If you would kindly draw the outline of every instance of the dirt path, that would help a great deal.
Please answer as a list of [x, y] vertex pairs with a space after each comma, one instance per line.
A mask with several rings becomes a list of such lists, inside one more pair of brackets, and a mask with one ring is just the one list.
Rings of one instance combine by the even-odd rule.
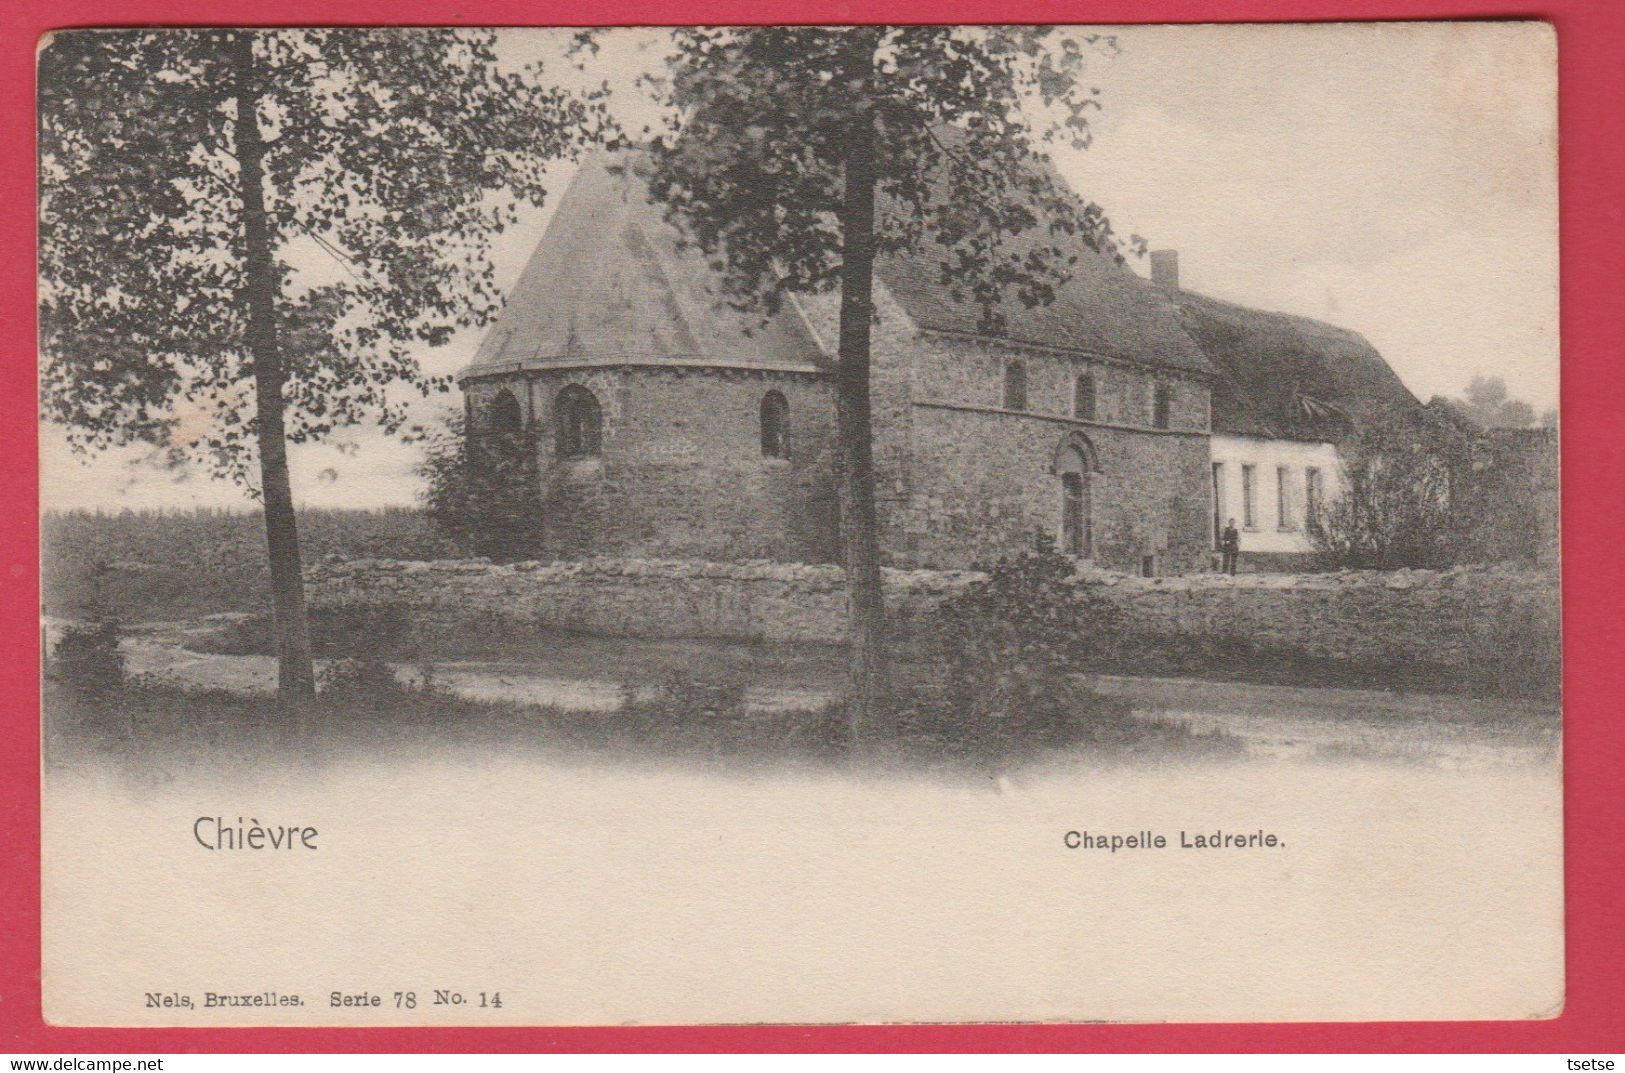
[[1560, 714], [1549, 705], [1522, 700], [1320, 687], [1298, 687], [1190, 679], [1103, 676], [1096, 681], [1100, 690], [1131, 702], [1137, 713], [1185, 722], [1197, 730], [1222, 730], [1242, 738], [1253, 753], [1283, 757], [1350, 756], [1431, 763], [1449, 767], [1550, 762], [1560, 754]]
[[[1358, 756], [1453, 767], [1549, 762], [1557, 757], [1560, 741], [1558, 716], [1548, 705], [1514, 700], [1318, 687], [1310, 688], [1190, 679], [1102, 676], [1096, 680], [1101, 691], [1123, 698], [1143, 717], [1178, 720], [1202, 731], [1223, 731], [1241, 738], [1253, 754], [1281, 757]], [[471, 699], [516, 701], [613, 714], [622, 702], [625, 675], [598, 677], [580, 673], [584, 667], [602, 666], [614, 673], [635, 659], [644, 642], [581, 638], [582, 652], [563, 651], [547, 666], [577, 673], [547, 673], [533, 661], [460, 660], [435, 663], [433, 673], [438, 686]], [[219, 623], [171, 623], [148, 627], [123, 642], [128, 668], [177, 686], [269, 693], [275, 685], [275, 660], [268, 656], [230, 656], [191, 652], [184, 647], [187, 637], [213, 629]], [[835, 697], [839, 670], [801, 666], [778, 674], [769, 666], [758, 669], [747, 695], [752, 706], [764, 710], [814, 707]], [[404, 681], [418, 681], [422, 669], [402, 664], [396, 674]], [[619, 658], [593, 661], [607, 645]], [[718, 643], [718, 656], [737, 655]]]

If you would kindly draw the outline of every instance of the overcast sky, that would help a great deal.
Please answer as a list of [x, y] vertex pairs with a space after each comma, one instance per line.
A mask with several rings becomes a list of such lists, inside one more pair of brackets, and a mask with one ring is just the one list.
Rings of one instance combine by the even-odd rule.
[[[1320, 318], [1366, 335], [1419, 398], [1460, 394], [1474, 374], [1503, 376], [1511, 394], [1544, 411], [1558, 399], [1555, 45], [1543, 26], [1485, 23], [1243, 27], [1112, 27], [1120, 51], [1093, 64], [1104, 105], [1088, 152], [1056, 154], [1063, 172], [1079, 191], [1105, 208], [1119, 231], [1180, 252], [1182, 284], [1194, 291], [1259, 307]], [[81, 461], [69, 457], [58, 433], [45, 428], [42, 442], [44, 507], [244, 505], [242, 494], [199, 473], [159, 472], [132, 451]], [[415, 449], [357, 430], [342, 451], [333, 446], [294, 448], [295, 498], [311, 505], [366, 506], [413, 502]], [[634, 129], [653, 113], [634, 106], [633, 74], [659, 65], [664, 34], [638, 29], [608, 35], [600, 61], [611, 72], [624, 123]], [[511, 286], [546, 225], [546, 206], [500, 239], [496, 254], [500, 283]], [[506, 57], [557, 56], [563, 37], [551, 31], [512, 31], [502, 42]], [[471, 358], [479, 333], [469, 332], [423, 357], [432, 371], [457, 371]], [[554, 196], [571, 170], [559, 167]]]

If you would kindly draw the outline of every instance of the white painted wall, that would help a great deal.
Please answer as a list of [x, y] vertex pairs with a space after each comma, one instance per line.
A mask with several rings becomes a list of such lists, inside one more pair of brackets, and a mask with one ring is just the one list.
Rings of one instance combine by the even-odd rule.
[[[1306, 531], [1307, 473], [1311, 468], [1319, 471], [1323, 498], [1329, 500], [1338, 494], [1339, 470], [1336, 449], [1330, 444], [1215, 434], [1211, 437], [1211, 462], [1218, 468], [1215, 488], [1218, 494], [1217, 517], [1221, 528], [1233, 516], [1241, 535], [1241, 552], [1309, 552], [1314, 550]], [[1253, 524], [1247, 525], [1244, 507], [1244, 467], [1253, 467]], [[1282, 518], [1279, 473], [1285, 469], [1286, 512]]]

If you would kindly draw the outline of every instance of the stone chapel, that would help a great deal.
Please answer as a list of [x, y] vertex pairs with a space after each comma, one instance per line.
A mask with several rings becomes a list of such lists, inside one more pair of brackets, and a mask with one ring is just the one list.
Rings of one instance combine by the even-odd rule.
[[[1245, 524], [1242, 550], [1256, 569], [1307, 554], [1306, 513], [1336, 490], [1336, 440], [1373, 408], [1420, 406], [1368, 342], [1351, 332], [1306, 319], [1242, 308], [1180, 290], [1172, 251], [1153, 252], [1151, 280], [1084, 248], [1073, 276], [1049, 305], [1031, 309], [1011, 302], [1000, 334], [980, 332], [980, 308], [953, 297], [929, 255], [884, 258], [877, 264], [872, 393], [877, 492], [883, 559], [897, 567], [963, 568], [1043, 542], [1107, 568], [1151, 575], [1208, 569], [1218, 532], [1230, 516]], [[535, 450], [536, 493], [547, 502], [544, 544], [552, 555], [831, 562], [839, 553], [833, 383], [838, 300], [835, 295], [792, 298], [768, 321], [727, 307], [701, 253], [683, 245], [631, 167], [603, 152], [582, 163], [495, 324], [460, 377], [471, 435], [505, 433]]]

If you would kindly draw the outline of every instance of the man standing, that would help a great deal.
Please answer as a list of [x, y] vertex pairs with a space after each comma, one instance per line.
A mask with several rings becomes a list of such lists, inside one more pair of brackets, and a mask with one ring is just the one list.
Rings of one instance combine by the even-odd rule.
[[1223, 531], [1221, 540], [1222, 560], [1222, 571], [1233, 576], [1236, 572], [1237, 558], [1239, 551], [1239, 532], [1236, 526], [1235, 519], [1231, 517]]

